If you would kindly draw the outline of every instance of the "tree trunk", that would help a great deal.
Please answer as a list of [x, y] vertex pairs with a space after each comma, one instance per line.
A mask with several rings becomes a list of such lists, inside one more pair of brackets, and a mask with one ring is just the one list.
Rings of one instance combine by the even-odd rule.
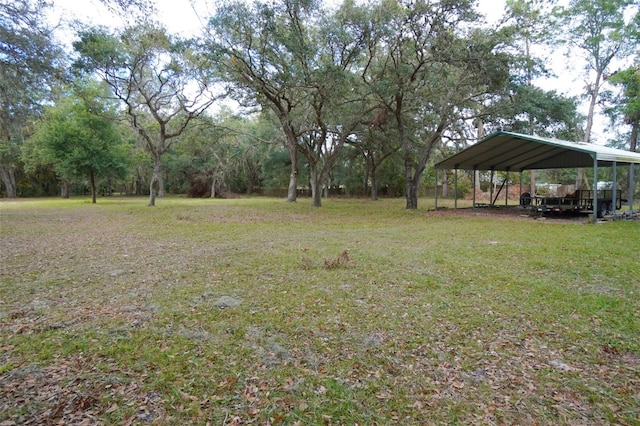
[[95, 204], [96, 202], [96, 190], [95, 175], [93, 171], [94, 170], [90, 170], [90, 183], [92, 199], [92, 204]]
[[217, 179], [215, 171], [212, 173], [211, 184], [210, 197], [208, 198], [214, 199], [215, 197], [215, 188], [216, 190]]
[[61, 192], [60, 193], [60, 197], [64, 199], [69, 199], [70, 197], [70, 185], [69, 183], [65, 181], [61, 181], [60, 184], [60, 188]]
[[[418, 205], [418, 187], [420, 178], [422, 171], [416, 166], [415, 172], [413, 171], [412, 162], [410, 158], [409, 149], [405, 147], [405, 168], [406, 196], [406, 209], [417, 209]], [[408, 145], [408, 141], [404, 142]]]
[[17, 198], [17, 188], [15, 174], [15, 167], [10, 167], [7, 169], [0, 164], [0, 176], [6, 189], [8, 198]]
[[418, 205], [418, 186], [416, 182], [412, 179], [408, 177], [406, 187], [406, 209], [417, 209]]
[[403, 100], [401, 95], [396, 95], [396, 106], [395, 115], [398, 128], [398, 136], [403, 152], [403, 158], [405, 174], [405, 187], [406, 209], [417, 209], [417, 185], [414, 184], [413, 174], [412, 172], [413, 164], [411, 160], [411, 156], [408, 138], [405, 131], [404, 123], [402, 117], [402, 109]]
[[151, 180], [150, 185], [150, 196], [148, 206], [155, 206], [156, 194], [157, 181], [154, 173]]
[[376, 201], [378, 200], [378, 187], [377, 176], [375, 168], [372, 168], [370, 173], [371, 185], [371, 200]]
[[136, 183], [137, 186], [136, 191], [136, 195], [143, 195], [144, 181], [144, 173], [143, 175], [142, 170], [139, 169], [138, 172], [138, 179]]
[[165, 196], [164, 183], [162, 169], [162, 167], [160, 163], [160, 168], [157, 177], [157, 185], [158, 191], [157, 196], [158, 198], [162, 198]]
[[[584, 142], [591, 143], [591, 134], [594, 121], [594, 115], [603, 73], [602, 71], [597, 71], [596, 78], [594, 83], [588, 87], [590, 100], [588, 110], [586, 127], [585, 129]], [[583, 189], [584, 186], [589, 189], [588, 183], [585, 182], [584, 173], [584, 169], [580, 168], [577, 170], [576, 181], [576, 189]], [[597, 189], [597, 182], [594, 181], [594, 190]]]
[[297, 198], [297, 179], [298, 175], [297, 164], [297, 147], [289, 147], [289, 151], [291, 162], [291, 169], [289, 181], [288, 193], [287, 198], [287, 202], [296, 202]]
[[312, 207], [321, 207], [321, 186], [322, 180], [318, 172], [318, 168], [317, 164], [313, 163], [314, 164], [310, 164], [310, 181], [312, 196]]
[[575, 186], [577, 190], [581, 190], [583, 189], [584, 179], [584, 169], [582, 168], [578, 168], [577, 171], [576, 177]]
[[321, 180], [320, 184], [321, 198], [329, 198], [330, 194], [330, 180], [326, 178], [326, 182], [322, 182]]
[[445, 121], [441, 119], [441, 122], [427, 142], [427, 144], [423, 149], [418, 160], [415, 165], [415, 169], [412, 174], [412, 164], [407, 150], [405, 156], [405, 178], [407, 181], [407, 209], [417, 209], [418, 203], [418, 190], [421, 178], [426, 168], [426, 165], [432, 151], [436, 143], [440, 140], [442, 132], [445, 126]]
[[252, 195], [255, 189], [255, 183], [257, 179], [255, 178], [255, 174], [252, 170], [252, 172], [250, 172], [247, 181], [246, 195]]
[[161, 182], [162, 172], [161, 157], [158, 155], [154, 155], [154, 166], [152, 176], [150, 183], [150, 197], [149, 201], [148, 206], [155, 206], [156, 192], [159, 188], [160, 182]]

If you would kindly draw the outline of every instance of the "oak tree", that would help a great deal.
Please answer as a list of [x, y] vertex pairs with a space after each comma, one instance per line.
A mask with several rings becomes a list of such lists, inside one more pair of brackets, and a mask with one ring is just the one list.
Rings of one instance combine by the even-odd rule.
[[406, 209], [417, 209], [419, 186], [428, 162], [434, 149], [441, 141], [448, 129], [457, 121], [473, 118], [478, 105], [487, 102], [488, 98], [501, 91], [508, 77], [508, 57], [495, 49], [499, 39], [487, 31], [472, 28], [472, 22], [479, 18], [470, 1], [463, 0], [449, 1], [425, 1], [399, 2], [382, 0], [377, 6], [380, 19], [375, 26], [380, 34], [375, 60], [372, 64], [366, 77], [368, 83], [392, 117], [403, 156], [405, 185]]
[[219, 68], [222, 80], [228, 82], [234, 90], [237, 100], [244, 104], [253, 104], [272, 111], [280, 124], [290, 159], [291, 169], [287, 199], [291, 202], [297, 199], [298, 173], [298, 153], [303, 155], [309, 168], [313, 206], [321, 206], [321, 188], [347, 139], [359, 125], [370, 103], [359, 89], [359, 76], [364, 68], [362, 56], [367, 54], [364, 43], [368, 20], [363, 10], [350, 1], [331, 14], [314, 1], [304, 0], [283, 0], [272, 3], [255, 2], [248, 6], [245, 2], [234, 2], [220, 7], [210, 22], [207, 46], [213, 63]]
[[143, 23], [114, 34], [103, 28], [92, 28], [80, 33], [80, 40], [73, 45], [82, 56], [76, 64], [77, 69], [96, 72], [111, 88], [113, 93], [123, 104], [132, 126], [137, 132], [152, 157], [154, 166], [150, 182], [150, 193], [149, 206], [155, 206], [156, 195], [162, 197], [164, 193], [162, 166], [162, 157], [178, 139], [192, 120], [201, 115], [216, 99], [210, 90], [206, 76], [202, 72], [197, 56], [193, 54], [192, 43], [167, 34], [166, 29], [152, 23]]

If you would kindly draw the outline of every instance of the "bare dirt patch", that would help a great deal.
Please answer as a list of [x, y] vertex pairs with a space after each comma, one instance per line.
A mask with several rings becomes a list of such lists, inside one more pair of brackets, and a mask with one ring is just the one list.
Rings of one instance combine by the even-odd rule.
[[459, 208], [460, 209], [450, 208], [443, 208], [429, 213], [432, 215], [442, 217], [465, 217], [507, 219], [512, 219], [532, 221], [548, 221], [552, 223], [561, 223], [584, 224], [588, 223], [588, 215], [571, 215], [567, 214], [561, 215], [551, 215], [543, 216], [535, 212], [532, 212], [528, 209], [524, 209], [518, 206], [495, 206], [493, 207]]

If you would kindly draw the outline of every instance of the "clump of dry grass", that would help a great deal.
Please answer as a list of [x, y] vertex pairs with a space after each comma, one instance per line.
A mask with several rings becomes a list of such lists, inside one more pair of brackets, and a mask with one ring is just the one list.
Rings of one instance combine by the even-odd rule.
[[332, 269], [347, 265], [350, 266], [354, 266], [350, 258], [347, 250], [343, 250], [341, 254], [334, 259], [324, 259], [324, 266], [329, 269]]

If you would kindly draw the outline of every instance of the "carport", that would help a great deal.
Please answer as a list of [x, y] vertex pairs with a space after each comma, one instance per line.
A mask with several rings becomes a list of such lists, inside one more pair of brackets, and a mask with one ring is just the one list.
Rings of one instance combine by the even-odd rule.
[[[491, 171], [492, 175], [497, 171], [519, 173], [522, 181], [522, 172], [530, 170], [561, 168], [593, 168], [594, 182], [598, 182], [598, 169], [602, 167], [612, 167], [613, 188], [612, 189], [614, 214], [615, 218], [617, 183], [617, 165], [628, 165], [631, 179], [628, 200], [630, 209], [633, 210], [633, 181], [635, 165], [640, 163], [640, 153], [636, 153], [593, 144], [564, 141], [556, 139], [499, 131], [489, 135], [470, 147], [436, 164], [436, 189], [438, 184], [437, 171], [443, 169], [455, 169], [454, 182], [456, 189], [455, 205], [457, 209], [457, 186], [458, 170], [477, 171]], [[593, 206], [598, 206], [598, 190], [593, 190]], [[435, 205], [437, 210], [438, 196], [436, 191]], [[598, 220], [594, 211], [593, 221]], [[491, 205], [496, 201], [492, 196]], [[520, 192], [522, 195], [522, 183], [520, 184]], [[474, 190], [474, 206], [476, 205]]]

